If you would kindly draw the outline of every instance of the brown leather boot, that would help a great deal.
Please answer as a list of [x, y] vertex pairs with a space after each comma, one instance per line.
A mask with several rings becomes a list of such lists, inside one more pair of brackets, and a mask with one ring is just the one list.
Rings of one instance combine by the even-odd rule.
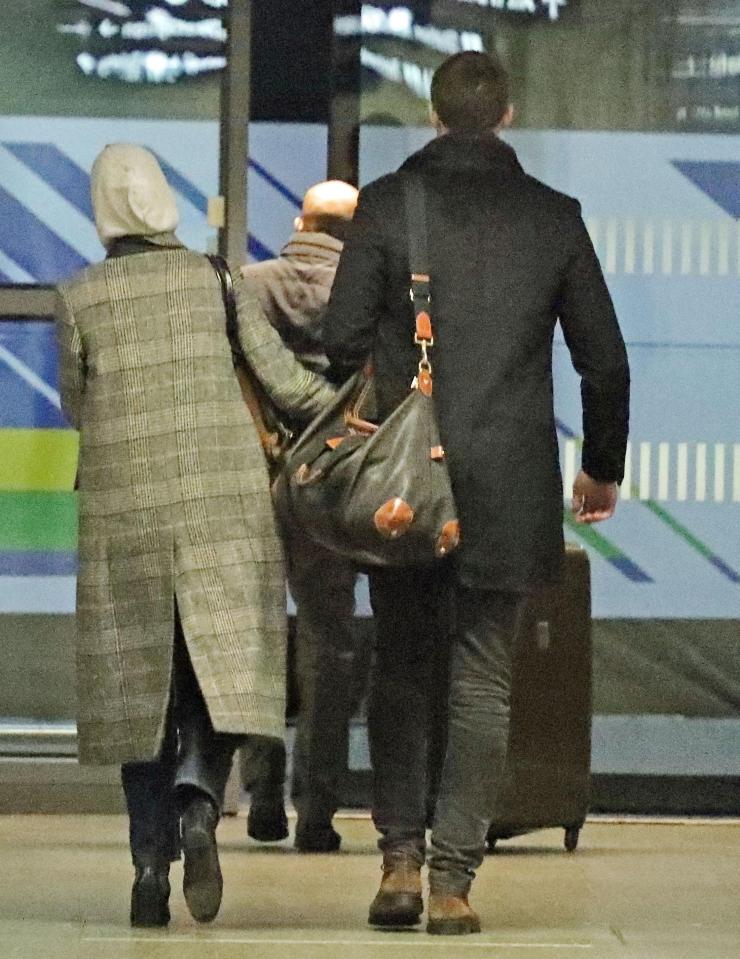
[[407, 851], [394, 850], [385, 853], [383, 861], [383, 875], [379, 890], [370, 907], [368, 922], [372, 925], [388, 927], [401, 927], [415, 925], [420, 922], [423, 908], [420, 859]]
[[455, 895], [447, 893], [439, 893], [430, 892], [428, 911], [427, 933], [434, 935], [463, 935], [480, 932], [480, 921], [478, 916], [470, 906], [468, 902], [467, 894]]

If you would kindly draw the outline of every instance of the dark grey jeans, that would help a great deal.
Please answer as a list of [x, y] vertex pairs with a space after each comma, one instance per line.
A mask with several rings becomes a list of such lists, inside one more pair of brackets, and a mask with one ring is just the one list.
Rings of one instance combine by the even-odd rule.
[[[327, 826], [338, 808], [338, 781], [347, 764], [349, 720], [357, 704], [358, 692], [355, 681], [355, 665], [358, 648], [353, 623], [355, 600], [356, 571], [350, 562], [326, 550], [294, 531], [285, 537], [289, 585], [296, 607], [295, 674], [298, 698], [291, 795], [301, 826]], [[274, 802], [282, 787], [285, 771], [285, 749], [280, 741], [251, 738], [243, 751], [242, 776], [244, 785], [252, 794], [253, 801], [265, 800]]]
[[469, 589], [453, 584], [450, 570], [443, 566], [426, 570], [380, 571], [371, 576], [371, 595], [378, 631], [376, 666], [371, 689], [369, 730], [374, 779], [373, 819], [382, 836], [379, 845], [384, 850], [403, 847], [423, 861], [425, 853], [426, 799], [429, 785], [427, 753], [435, 738], [440, 708], [440, 650], [448, 649], [450, 673], [446, 748], [433, 824], [429, 880], [434, 891], [465, 892], [484, 856], [485, 840], [504, 766], [508, 739], [511, 669], [515, 639], [524, 598], [521, 594]]
[[178, 791], [191, 786], [207, 794], [220, 810], [234, 752], [245, 737], [215, 732], [212, 726], [206, 705], [191, 663], [178, 617], [176, 623], [173, 655], [173, 677], [164, 738], [158, 759], [153, 761], [125, 763], [122, 767], [122, 781], [129, 815], [131, 852], [135, 863], [148, 856], [174, 862], [180, 855]]

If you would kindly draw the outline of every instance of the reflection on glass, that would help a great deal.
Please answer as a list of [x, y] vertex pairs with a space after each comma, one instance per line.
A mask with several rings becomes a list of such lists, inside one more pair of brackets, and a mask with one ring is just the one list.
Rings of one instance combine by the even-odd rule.
[[206, 217], [208, 197], [218, 193], [220, 90], [227, 38], [228, 0], [25, 0], [21, 3], [0, 3], [0, 284], [55, 284], [104, 254], [92, 222], [89, 194], [89, 171], [95, 155], [107, 142], [141, 142], [156, 152], [181, 202], [181, 239], [195, 249], [206, 249], [216, 241]]
[[74, 37], [80, 49], [75, 58], [78, 67], [85, 76], [119, 80], [129, 83], [174, 83], [181, 79], [223, 69], [226, 63], [224, 51], [227, 34], [224, 20], [215, 14], [214, 8], [225, 8], [228, 0], [168, 0], [169, 6], [177, 8], [174, 13], [162, 6], [147, 2], [118, 3], [107, 0], [83, 0], [72, 5], [63, 3], [64, 16], [56, 26], [57, 32], [66, 37]]
[[504, 59], [512, 75], [519, 128], [665, 130], [731, 133], [740, 131], [737, 80], [740, 69], [740, 10], [733, 0], [671, 0], [652, 4], [631, 0], [422, 0], [399, 4], [378, 1], [361, 5], [360, 14], [337, 16], [334, 27], [339, 44], [362, 37], [362, 118], [364, 122], [389, 121], [411, 126], [424, 124], [431, 74], [446, 56], [464, 50], [494, 50]]
[[17, 4], [0, 4], [0, 108], [4, 114], [20, 116], [140, 117], [170, 119], [218, 119], [219, 111], [220, 72], [225, 68], [229, 0], [24, 0], [22, 17]]
[[[682, 716], [671, 736], [691, 736], [689, 717], [735, 717], [740, 668], [736, 636], [740, 566], [736, 514], [740, 496], [737, 287], [740, 270], [740, 117], [737, 92], [740, 67], [740, 7], [735, 0], [573, 0], [559, 4], [497, 0], [434, 0], [393, 4], [376, 0], [335, 23], [338, 44], [361, 43], [359, 180], [364, 185], [396, 168], [435, 135], [428, 121], [428, 89], [434, 69], [451, 53], [473, 48], [499, 53], [512, 75], [515, 126], [504, 134], [528, 174], [581, 201], [583, 215], [616, 306], [629, 351], [633, 385], [627, 471], [616, 516], [589, 541], [573, 526], [565, 534], [589, 551], [593, 578], [595, 705], [597, 713], [618, 714], [594, 729], [610, 758], [597, 771], [614, 771], [612, 756], [623, 755], [618, 727], [630, 713], [657, 714], [641, 725], [640, 742], [620, 771], [653, 771], [662, 731], [671, 728], [667, 712]], [[554, 342], [553, 379], [558, 438], [566, 497], [580, 462], [581, 409], [579, 387], [562, 334]], [[507, 275], [506, 257], [480, 267], [486, 283]], [[715, 731], [711, 748], [720, 750], [724, 732]], [[715, 676], [727, 684], [718, 694]]]

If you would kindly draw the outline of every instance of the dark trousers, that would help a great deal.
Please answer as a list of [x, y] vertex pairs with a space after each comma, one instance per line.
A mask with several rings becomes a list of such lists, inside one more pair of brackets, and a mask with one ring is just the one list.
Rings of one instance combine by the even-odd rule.
[[371, 576], [371, 597], [378, 632], [375, 669], [372, 681], [368, 725], [374, 780], [373, 816], [383, 850], [403, 848], [422, 860], [426, 851], [427, 794], [436, 791], [427, 770], [436, 766], [428, 761], [429, 750], [440, 749], [440, 715], [445, 715], [444, 690], [440, 688], [440, 650], [449, 650], [449, 693], [446, 732], [447, 745], [441, 770], [433, 827], [429, 877], [433, 888], [453, 892], [465, 892], [483, 857], [487, 833], [504, 767], [508, 737], [511, 672], [514, 644], [524, 597], [519, 594], [468, 589], [455, 584], [446, 565], [429, 569], [379, 571]]
[[[302, 827], [329, 825], [338, 807], [338, 784], [347, 764], [349, 721], [358, 699], [355, 678], [357, 643], [354, 625], [356, 571], [350, 562], [315, 544], [294, 530], [285, 536], [290, 591], [296, 604], [295, 671], [298, 699], [291, 796]], [[242, 774], [245, 787], [251, 791], [253, 801], [275, 800], [277, 791], [282, 792], [285, 769], [285, 749], [278, 740], [251, 739], [243, 751]]]
[[126, 763], [122, 767], [122, 780], [130, 821], [130, 844], [134, 863], [148, 857], [169, 861], [179, 859], [180, 851], [178, 796], [183, 798], [189, 791], [188, 787], [204, 792], [220, 810], [234, 752], [244, 739], [240, 736], [215, 732], [211, 723], [207, 708], [190, 660], [179, 619], [176, 617], [173, 657], [172, 685], [163, 741], [158, 760]]

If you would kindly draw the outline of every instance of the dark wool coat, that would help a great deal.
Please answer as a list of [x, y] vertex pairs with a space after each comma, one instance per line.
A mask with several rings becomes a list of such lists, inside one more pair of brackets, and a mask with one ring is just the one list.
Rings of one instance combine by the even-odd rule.
[[552, 345], [556, 322], [560, 321], [573, 362], [582, 379], [584, 445], [582, 466], [596, 481], [622, 480], [628, 421], [629, 372], [625, 348], [605, 282], [576, 200], [556, 192], [523, 172], [513, 150], [495, 135], [450, 134], [436, 139], [408, 159], [398, 171], [363, 188], [352, 229], [341, 258], [325, 323], [324, 344], [337, 375], [344, 375], [373, 354], [382, 410], [387, 411], [406, 394], [418, 362], [410, 300], [403, 184], [405, 174], [421, 175], [425, 184], [435, 346], [432, 351], [437, 412], [461, 522], [462, 542], [456, 559], [461, 582], [476, 587], [524, 590], [557, 580], [561, 574], [563, 493], [553, 408]]
[[[215, 728], [223, 732], [282, 736], [284, 730], [286, 618], [282, 554], [271, 505], [267, 471], [257, 432], [243, 402], [233, 368], [219, 283], [207, 258], [182, 248], [171, 234], [148, 239], [169, 249], [121, 256], [90, 267], [59, 287], [57, 314], [62, 405], [71, 423], [80, 431], [79, 494], [79, 570], [77, 596], [77, 675], [79, 752], [82, 763], [115, 763], [156, 758], [161, 745], [170, 690], [176, 599], [189, 654]], [[268, 323], [246, 282], [235, 280], [241, 347], [272, 399], [283, 408], [307, 416], [323, 409], [333, 396], [322, 378], [302, 367]]]

